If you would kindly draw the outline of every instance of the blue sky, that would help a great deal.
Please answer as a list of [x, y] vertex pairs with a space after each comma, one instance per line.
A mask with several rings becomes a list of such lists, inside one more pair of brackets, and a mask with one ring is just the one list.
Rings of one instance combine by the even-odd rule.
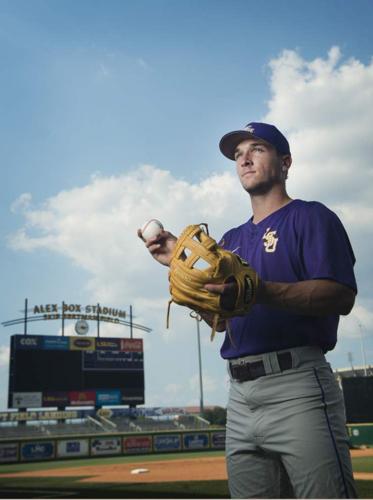
[[[249, 202], [234, 182], [233, 166], [220, 155], [217, 145], [222, 134], [255, 120], [270, 119], [287, 132], [297, 154], [289, 181], [292, 196], [323, 201], [340, 215], [349, 232], [358, 259], [359, 298], [355, 315], [345, 321], [338, 348], [329, 356], [334, 366], [347, 366], [347, 352], [352, 352], [355, 364], [361, 364], [359, 332], [363, 332], [367, 361], [373, 364], [371, 297], [372, 268], [368, 260], [372, 249], [370, 140], [367, 125], [372, 117], [372, 35], [373, 7], [371, 1], [213, 1], [141, 0], [134, 1], [0, 0], [0, 74], [1, 220], [2, 299], [0, 309], [1, 322], [18, 316], [26, 296], [32, 305], [60, 302], [82, 303], [133, 304], [138, 319], [155, 330], [145, 342], [148, 404], [197, 404], [195, 334], [184, 309], [175, 307], [175, 321], [181, 331], [164, 332], [164, 318], [167, 299], [167, 274], [150, 260], [133, 235], [136, 227], [149, 218], [158, 217], [176, 234], [185, 224], [208, 221], [217, 239], [223, 231], [246, 220], [250, 214]], [[208, 328], [203, 327], [203, 352], [207, 402], [223, 405], [226, 397], [225, 366], [219, 355], [219, 339], [210, 345]], [[0, 343], [2, 348], [0, 408], [6, 407], [7, 350], [13, 328], [2, 328]], [[58, 323], [31, 327], [33, 333], [58, 333]], [[356, 132], [356, 141], [344, 141], [346, 130]], [[170, 371], [175, 375], [170, 386]]]

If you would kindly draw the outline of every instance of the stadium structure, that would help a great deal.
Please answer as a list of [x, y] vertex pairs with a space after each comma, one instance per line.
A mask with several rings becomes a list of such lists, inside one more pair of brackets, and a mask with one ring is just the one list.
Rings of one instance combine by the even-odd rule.
[[[193, 408], [145, 408], [144, 339], [133, 338], [133, 329], [151, 331], [142, 325], [132, 323], [132, 308], [128, 322], [125, 311], [107, 307], [72, 305], [63, 303], [38, 306], [29, 309], [25, 300], [25, 317], [3, 323], [4, 326], [23, 324], [25, 331], [10, 336], [10, 347], [8, 411], [0, 412], [0, 463], [8, 463], [83, 457], [219, 449], [223, 449], [225, 442], [225, 427], [212, 425]], [[28, 329], [29, 322], [59, 319], [62, 323], [62, 335], [29, 334]], [[100, 321], [109, 321], [130, 327], [130, 337], [100, 337]], [[64, 336], [65, 320], [75, 320], [75, 335]], [[88, 336], [89, 321], [96, 321], [96, 336]]]

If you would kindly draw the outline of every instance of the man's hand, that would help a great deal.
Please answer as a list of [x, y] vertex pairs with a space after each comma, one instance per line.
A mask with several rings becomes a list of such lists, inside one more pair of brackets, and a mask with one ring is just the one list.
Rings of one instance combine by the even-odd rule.
[[145, 245], [149, 251], [153, 258], [163, 265], [170, 266], [171, 256], [176, 243], [177, 239], [173, 234], [167, 231], [163, 231], [153, 238], [151, 238], [146, 241], [143, 240], [140, 228], [137, 232], [138, 237], [144, 241]]
[[233, 278], [232, 280], [227, 282], [224, 284], [207, 284], [203, 287], [209, 291], [221, 295], [221, 299], [220, 303], [222, 308], [228, 311], [234, 310], [237, 299], [238, 287], [235, 279]]

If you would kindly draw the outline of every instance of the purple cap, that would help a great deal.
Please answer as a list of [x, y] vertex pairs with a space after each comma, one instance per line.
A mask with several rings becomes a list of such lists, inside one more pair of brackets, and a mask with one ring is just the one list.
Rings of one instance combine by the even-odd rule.
[[285, 137], [274, 125], [263, 123], [251, 122], [242, 129], [225, 134], [220, 141], [219, 146], [223, 155], [232, 160], [234, 160], [234, 156], [235, 150], [239, 143], [245, 140], [256, 138], [266, 141], [275, 147], [280, 154], [291, 154], [289, 144]]

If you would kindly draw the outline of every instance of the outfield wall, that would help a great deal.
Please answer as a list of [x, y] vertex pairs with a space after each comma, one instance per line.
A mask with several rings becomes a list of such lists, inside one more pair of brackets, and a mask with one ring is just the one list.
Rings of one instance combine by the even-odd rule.
[[0, 440], [0, 463], [34, 462], [65, 459], [111, 456], [124, 456], [140, 454], [162, 453], [210, 450], [223, 450], [225, 446], [225, 429], [214, 428], [209, 430], [187, 431], [143, 432], [135, 433], [117, 433], [113, 434], [61, 437], [9, 439]]
[[[0, 440], [0, 464], [23, 462], [36, 462], [50, 460], [112, 456], [125, 456], [143, 454], [196, 451], [221, 450], [225, 449], [225, 428], [214, 428], [209, 430], [183, 431], [143, 432], [135, 433], [115, 433], [111, 434], [62, 437], [7, 439]], [[373, 446], [373, 423], [371, 424], [351, 424], [347, 425], [351, 446]]]
[[361, 424], [349, 424], [347, 425], [350, 442], [353, 446], [366, 446], [373, 447], [373, 423], [366, 423]]

